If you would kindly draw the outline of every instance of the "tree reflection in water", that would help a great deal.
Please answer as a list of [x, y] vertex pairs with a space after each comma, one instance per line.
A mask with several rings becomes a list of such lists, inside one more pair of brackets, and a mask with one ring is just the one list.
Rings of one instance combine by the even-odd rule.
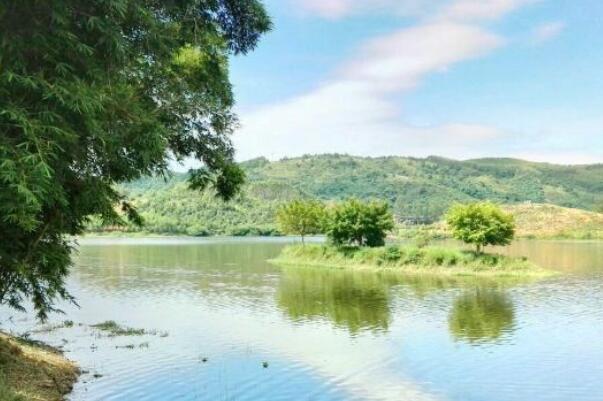
[[406, 276], [395, 274], [302, 267], [288, 267], [282, 269], [277, 295], [278, 306], [294, 321], [318, 320], [328, 320], [337, 327], [347, 329], [353, 336], [363, 331], [386, 332], [390, 327], [392, 320], [392, 298], [399, 296], [407, 297], [412, 296], [422, 299], [432, 294], [454, 288], [464, 288], [463, 294], [452, 301], [452, 311], [449, 320], [450, 331], [456, 340], [466, 341], [472, 344], [495, 341], [514, 328], [514, 307], [503, 290], [517, 284], [518, 280], [481, 280], [469, 277], [460, 277]]
[[478, 289], [465, 292], [454, 301], [449, 320], [449, 329], [454, 339], [458, 341], [465, 341], [472, 344], [479, 344], [487, 342], [496, 342], [502, 339], [504, 335], [513, 330], [515, 313], [513, 304], [504, 292], [485, 289]]
[[277, 297], [278, 304], [292, 320], [313, 320], [326, 317], [338, 327], [346, 328], [350, 333], [355, 334], [365, 330], [377, 332], [387, 330], [391, 320], [391, 315], [388, 289], [393, 284], [381, 276], [374, 274], [364, 274], [357, 272], [346, 272], [335, 270], [296, 268], [284, 268], [282, 274]]

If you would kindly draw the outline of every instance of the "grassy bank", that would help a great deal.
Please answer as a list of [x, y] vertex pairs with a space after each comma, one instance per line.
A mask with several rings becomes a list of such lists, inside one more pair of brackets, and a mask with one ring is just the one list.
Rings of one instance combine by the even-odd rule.
[[274, 264], [360, 269], [392, 270], [407, 274], [450, 275], [511, 276], [542, 277], [554, 274], [553, 272], [540, 268], [524, 258], [513, 258], [501, 255], [491, 254], [479, 254], [452, 248], [437, 247], [391, 246], [375, 248], [340, 248], [324, 245], [309, 244], [304, 246], [300, 245], [285, 247], [277, 259], [272, 260]]
[[5, 401], [62, 401], [71, 390], [80, 372], [75, 364], [66, 359], [61, 353], [49, 347], [20, 340], [0, 332], [0, 400]]

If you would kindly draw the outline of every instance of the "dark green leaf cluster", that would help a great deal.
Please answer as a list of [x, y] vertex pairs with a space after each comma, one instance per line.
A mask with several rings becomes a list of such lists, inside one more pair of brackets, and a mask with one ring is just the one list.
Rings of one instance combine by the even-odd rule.
[[243, 180], [243, 172], [233, 161], [234, 152], [229, 136], [236, 123], [232, 110], [233, 96], [228, 77], [228, 58], [230, 54], [245, 53], [254, 48], [261, 34], [270, 29], [270, 21], [258, 0], [58, 0], [54, 1], [8, 0], [0, 3], [0, 301], [19, 308], [25, 299], [31, 298], [41, 317], [45, 317], [56, 297], [68, 298], [63, 281], [69, 266], [69, 245], [62, 235], [81, 233], [91, 214], [110, 224], [123, 223], [123, 215], [138, 224], [142, 222], [132, 205], [115, 190], [115, 183], [131, 181], [146, 175], [166, 176], [170, 160], [198, 159], [203, 167], [191, 173], [191, 185], [198, 190], [213, 184], [217, 194], [228, 200], [235, 196]]
[[329, 240], [334, 244], [338, 246], [346, 245], [353, 246], [363, 246], [376, 247], [384, 245], [387, 232], [393, 229], [394, 225], [394, 219], [387, 202], [375, 201], [364, 202], [356, 199], [350, 199], [334, 205], [328, 212], [327, 218], [325, 219], [324, 230]]

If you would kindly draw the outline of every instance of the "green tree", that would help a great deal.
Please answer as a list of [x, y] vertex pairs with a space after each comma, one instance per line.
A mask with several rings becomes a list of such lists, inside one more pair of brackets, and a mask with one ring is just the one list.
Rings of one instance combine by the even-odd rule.
[[64, 235], [80, 234], [90, 216], [97, 216], [105, 223], [124, 222], [124, 217], [141, 224], [135, 209], [114, 189], [114, 183], [131, 181], [146, 175], [167, 175], [170, 160], [198, 159], [202, 167], [191, 171], [190, 186], [198, 190], [212, 185], [219, 196], [228, 200], [236, 194], [244, 178], [242, 171], [234, 162], [230, 134], [237, 121], [232, 111], [233, 97], [228, 77], [229, 56], [252, 50], [271, 23], [259, 0], [58, 0], [54, 1], [7, 0], [0, 3], [0, 181], [0, 302], [22, 310], [23, 300], [31, 299], [40, 318], [45, 318], [58, 298], [72, 299], [63, 287], [70, 263], [70, 242]]
[[306, 235], [320, 234], [325, 213], [325, 207], [321, 202], [314, 200], [294, 200], [286, 204], [281, 205], [277, 211], [276, 217], [278, 226], [280, 231], [286, 234], [292, 234], [301, 236], [302, 244]]
[[495, 204], [488, 202], [478, 202], [464, 205], [458, 204], [451, 207], [446, 216], [447, 223], [452, 230], [453, 237], [466, 243], [475, 245], [477, 253], [481, 253], [484, 246], [491, 245], [508, 245], [513, 240], [515, 233], [515, 225], [513, 215], [504, 212]]
[[333, 207], [329, 212], [328, 216], [325, 220], [325, 231], [330, 241], [336, 245], [350, 245], [375, 247], [384, 245], [387, 232], [394, 228], [394, 223], [393, 216], [387, 203], [379, 201], [363, 202], [356, 199], [349, 199]]

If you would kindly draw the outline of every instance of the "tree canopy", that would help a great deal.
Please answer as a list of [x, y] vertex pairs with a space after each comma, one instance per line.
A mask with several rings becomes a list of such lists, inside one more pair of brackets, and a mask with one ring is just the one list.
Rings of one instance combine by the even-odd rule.
[[452, 206], [446, 217], [447, 222], [452, 231], [453, 237], [469, 244], [474, 244], [478, 253], [482, 251], [483, 246], [490, 245], [507, 245], [513, 240], [515, 233], [515, 225], [513, 216], [502, 211], [500, 207], [490, 202], [478, 202], [464, 205], [460, 204]]
[[106, 222], [119, 223], [125, 217], [137, 223], [141, 221], [134, 208], [113, 188], [115, 183], [131, 181], [147, 175], [167, 175], [170, 160], [198, 159], [202, 167], [190, 172], [190, 186], [198, 190], [212, 185], [221, 198], [230, 199], [236, 194], [244, 178], [243, 172], [234, 162], [234, 152], [229, 136], [237, 122], [232, 109], [234, 100], [228, 76], [228, 56], [252, 51], [261, 35], [270, 29], [271, 22], [259, 0], [58, 0], [50, 2], [33, 0], [6, 0], [0, 6], [0, 301], [21, 309], [25, 300], [31, 299], [40, 317], [44, 318], [57, 298], [70, 298], [63, 285], [70, 263], [70, 244], [65, 234], [74, 235], [80, 233], [92, 214]]
[[330, 241], [336, 245], [344, 245], [378, 247], [384, 245], [387, 232], [394, 228], [394, 220], [388, 204], [386, 202], [378, 201], [363, 202], [356, 199], [349, 199], [336, 205], [330, 210], [325, 222], [325, 231]]

